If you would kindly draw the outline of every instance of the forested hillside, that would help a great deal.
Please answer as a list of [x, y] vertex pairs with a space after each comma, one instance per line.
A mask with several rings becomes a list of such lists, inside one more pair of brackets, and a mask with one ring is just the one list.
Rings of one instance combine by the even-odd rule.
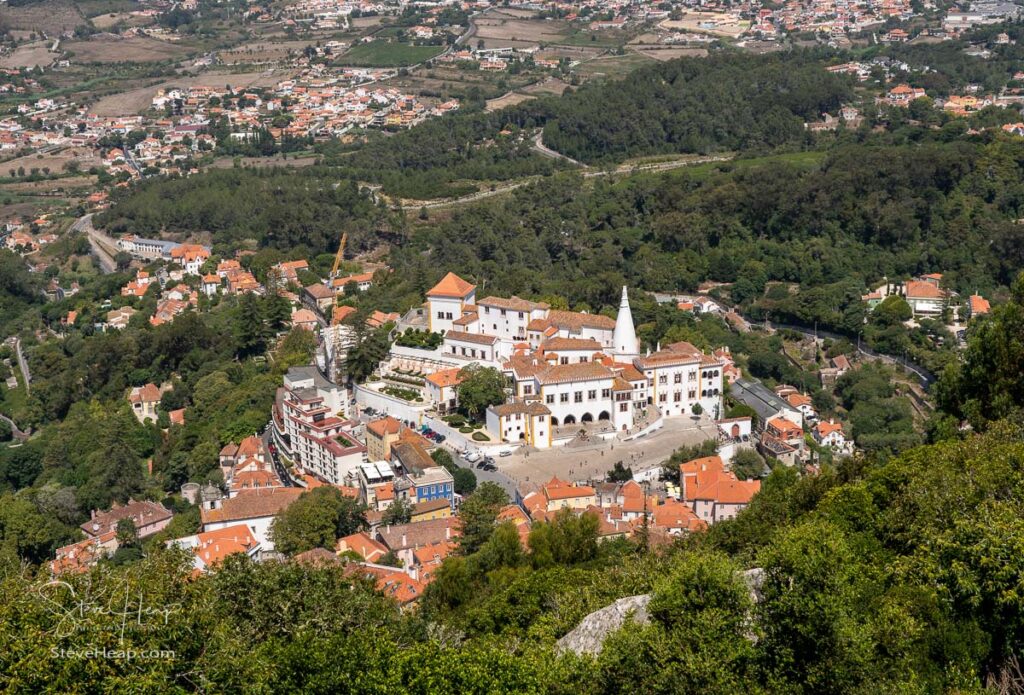
[[187, 178], [145, 180], [122, 197], [114, 208], [96, 217], [113, 235], [130, 232], [142, 236], [167, 233], [210, 231], [216, 243], [239, 245], [250, 238], [262, 246], [288, 250], [302, 245], [315, 250], [324, 250], [336, 244], [341, 232], [349, 231], [352, 248], [377, 244], [372, 233], [389, 230], [395, 218], [384, 206], [376, 204], [368, 192], [359, 190], [355, 182], [336, 178], [314, 169], [298, 173], [282, 169], [215, 170]]
[[669, 61], [635, 71], [630, 75], [628, 89], [617, 83], [586, 87], [558, 102], [544, 132], [544, 143], [561, 153], [586, 162], [615, 161], [634, 156], [675, 153], [702, 153], [769, 148], [790, 143], [800, 143], [808, 139], [803, 122], [818, 119], [821, 113], [834, 111], [853, 94], [846, 80], [826, 72], [822, 63], [806, 55], [772, 57], [725, 54], [707, 58]]

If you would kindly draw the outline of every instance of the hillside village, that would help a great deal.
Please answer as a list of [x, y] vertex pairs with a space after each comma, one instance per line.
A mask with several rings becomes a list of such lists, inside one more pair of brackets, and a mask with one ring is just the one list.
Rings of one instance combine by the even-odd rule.
[[[292, 325], [315, 334], [318, 346], [313, 364], [290, 368], [278, 390], [267, 429], [221, 449], [218, 463], [224, 485], [187, 483], [181, 495], [201, 509], [199, 533], [167, 542], [193, 551], [197, 573], [210, 570], [232, 552], [258, 559], [279, 557], [271, 530], [273, 519], [307, 491], [327, 486], [366, 506], [366, 528], [338, 540], [333, 554], [318, 549], [296, 561], [345, 562], [404, 604], [417, 602], [440, 562], [458, 546], [464, 475], [471, 470], [504, 488], [510, 501], [498, 517], [516, 524], [524, 543], [532, 524], [551, 519], [562, 510], [596, 517], [600, 539], [643, 537], [659, 544], [735, 516], [759, 492], [759, 478], [738, 477], [730, 464], [745, 450], [814, 476], [820, 451], [849, 456], [855, 447], [840, 423], [819, 419], [810, 398], [791, 387], [768, 388], [743, 374], [726, 348], [706, 353], [685, 342], [644, 349], [638, 341], [625, 286], [616, 316], [567, 311], [515, 297], [477, 296], [477, 286], [449, 271], [425, 296], [423, 305], [402, 316], [374, 312], [369, 321], [390, 328], [396, 340], [369, 380], [350, 384], [339, 378], [354, 335], [344, 293], [368, 290], [379, 274], [340, 275], [299, 289], [298, 276], [310, 266], [301, 260], [275, 266], [275, 290], [292, 303]], [[123, 251], [162, 263], [152, 275], [142, 269], [122, 292], [126, 298], [148, 293], [151, 285], [163, 288], [151, 325], [200, 308], [196, 296], [268, 291], [234, 260], [216, 260], [205, 247], [129, 237], [118, 240]], [[86, 539], [59, 549], [51, 566], [54, 572], [80, 572], [118, 550], [117, 520], [131, 518], [142, 539], [165, 529], [170, 512], [151, 502], [133, 502], [95, 513], [82, 528]], [[677, 476], [661, 480], [660, 460], [617, 480], [568, 468], [562, 450], [584, 460], [641, 462], [646, 447], [681, 435], [713, 452], [679, 463]], [[473, 418], [459, 405], [460, 385], [490, 371], [502, 384], [499, 397]], [[147, 384], [125, 394], [137, 419], [156, 423], [166, 386]], [[678, 311], [720, 311], [717, 303], [702, 297], [678, 303]], [[532, 458], [546, 460], [547, 476], [537, 479], [515, 473]], [[749, 416], [726, 417], [725, 399], [748, 408]], [[850, 368], [849, 360], [836, 358], [833, 379]], [[168, 424], [183, 423], [185, 410], [168, 413]], [[401, 339], [415, 334], [440, 338], [434, 341]]]

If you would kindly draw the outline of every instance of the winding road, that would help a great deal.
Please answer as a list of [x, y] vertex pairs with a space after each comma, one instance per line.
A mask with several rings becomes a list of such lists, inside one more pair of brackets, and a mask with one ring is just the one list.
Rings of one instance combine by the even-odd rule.
[[15, 337], [14, 342], [15, 351], [19, 367], [25, 387], [26, 394], [30, 394], [31, 384], [31, 377], [27, 361], [24, 357], [21, 344], [20, 338]]

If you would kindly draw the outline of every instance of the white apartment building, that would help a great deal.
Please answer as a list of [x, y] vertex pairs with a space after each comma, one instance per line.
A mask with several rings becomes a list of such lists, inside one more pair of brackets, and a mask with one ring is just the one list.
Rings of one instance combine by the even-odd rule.
[[275, 439], [285, 455], [289, 457], [301, 471], [312, 474], [332, 484], [343, 484], [367, 458], [366, 448], [351, 431], [355, 425], [337, 414], [344, 414], [344, 392], [324, 377], [314, 366], [290, 368], [275, 401], [274, 423]]

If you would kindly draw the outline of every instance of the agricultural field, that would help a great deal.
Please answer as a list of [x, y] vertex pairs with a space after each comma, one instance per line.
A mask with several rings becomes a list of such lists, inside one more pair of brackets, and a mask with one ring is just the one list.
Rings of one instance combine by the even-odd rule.
[[109, 34], [95, 36], [87, 40], [65, 42], [62, 47], [75, 63], [88, 63], [159, 62], [183, 57], [192, 50], [191, 46], [158, 40], [147, 37], [138, 37], [122, 38]]
[[140, 9], [136, 0], [77, 0], [76, 5], [83, 15], [91, 19], [103, 15], [127, 13]]
[[734, 39], [738, 38], [750, 25], [749, 20], [742, 20], [738, 15], [714, 12], [684, 12], [680, 20], [665, 20], [658, 25], [664, 29], [672, 31], [681, 31], [705, 33], [710, 35]]
[[354, 46], [336, 61], [338, 65], [364, 67], [398, 67], [418, 64], [437, 56], [445, 49], [441, 46], [419, 46], [395, 42], [379, 41], [373, 41], [366, 43], [361, 43]]
[[685, 57], [705, 57], [709, 54], [707, 48], [693, 47], [667, 46], [631, 46], [631, 49], [640, 55], [660, 61], [665, 61]]
[[527, 101], [536, 98], [535, 96], [519, 93], [521, 92], [510, 92], [502, 96], [494, 99], [487, 100], [486, 105], [486, 111], [490, 112], [495, 111]]
[[86, 23], [86, 19], [71, 0], [47, 0], [45, 1], [12, 8], [6, 4], [0, 5], [0, 24], [10, 29], [32, 32], [44, 32], [50, 36], [56, 36], [64, 32], [71, 32], [78, 26]]
[[574, 72], [586, 80], [608, 80], [621, 79], [631, 72], [639, 68], [652, 63], [655, 60], [641, 53], [625, 53], [627, 54], [605, 56], [584, 62], [574, 68]]
[[42, 171], [44, 167], [48, 169], [53, 173], [59, 173], [65, 170], [65, 166], [72, 161], [78, 161], [80, 170], [85, 171], [92, 167], [101, 163], [94, 150], [87, 148], [68, 147], [45, 154], [34, 154], [0, 162], [0, 177], [5, 178], [10, 176], [10, 171], [22, 168], [26, 171], [36, 168]]
[[19, 68], [46, 67], [52, 64], [61, 54], [49, 51], [52, 42], [46, 41], [37, 41], [17, 46], [11, 54], [0, 58], [0, 67], [7, 68]]
[[[311, 39], [309, 40], [298, 40], [280, 41], [264, 40], [251, 42], [240, 45], [229, 50], [220, 51], [218, 55], [220, 62], [225, 65], [250, 64], [266, 64], [280, 62], [292, 56], [301, 55], [304, 49], [315, 44], [317, 40]], [[338, 40], [342, 40], [339, 36]]]
[[123, 12], [119, 13], [108, 13], [89, 18], [94, 27], [101, 30], [106, 30], [119, 24], [130, 27], [143, 26], [147, 26], [155, 22], [154, 18], [134, 15], [130, 13]]
[[477, 41], [483, 41], [485, 48], [502, 48], [506, 47], [523, 48], [540, 44], [555, 44], [562, 43], [569, 31], [569, 27], [565, 22], [524, 18], [520, 16], [508, 15], [504, 12], [489, 12], [473, 21], [477, 28], [472, 40], [475, 46]]

